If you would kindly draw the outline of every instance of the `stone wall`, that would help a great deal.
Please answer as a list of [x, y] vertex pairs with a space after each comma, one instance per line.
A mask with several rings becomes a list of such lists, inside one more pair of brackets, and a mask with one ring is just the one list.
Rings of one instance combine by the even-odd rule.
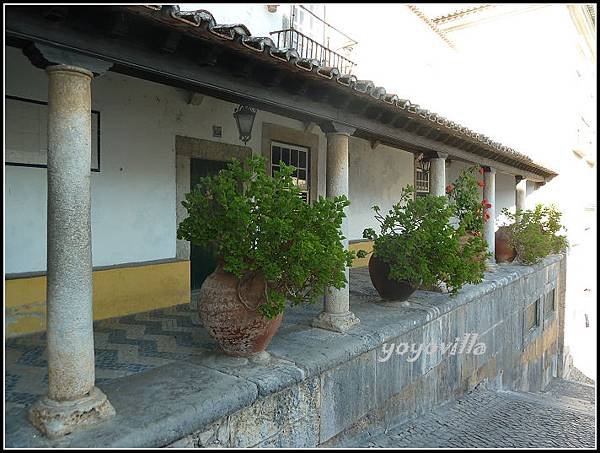
[[[413, 328], [398, 327], [398, 335], [394, 337], [387, 328], [382, 332], [377, 346], [365, 352], [350, 355], [346, 361], [308, 376], [302, 381], [275, 393], [259, 398], [252, 404], [218, 420], [170, 445], [176, 447], [226, 446], [231, 447], [296, 447], [329, 446], [370, 427], [402, 422], [466, 393], [480, 385], [513, 390], [536, 391], [543, 389], [558, 372], [559, 316], [565, 294], [558, 282], [566, 259], [555, 255], [534, 266], [499, 266], [498, 270], [486, 278], [485, 284], [465, 287], [458, 297], [422, 292], [403, 306], [428, 311], [424, 322], [413, 321]], [[485, 344], [485, 351], [480, 354], [443, 352], [439, 350], [431, 354], [421, 354], [415, 361], [407, 361], [407, 355], [389, 354], [391, 344], [462, 344], [456, 339], [466, 339], [468, 334], [475, 334], [470, 343]]]

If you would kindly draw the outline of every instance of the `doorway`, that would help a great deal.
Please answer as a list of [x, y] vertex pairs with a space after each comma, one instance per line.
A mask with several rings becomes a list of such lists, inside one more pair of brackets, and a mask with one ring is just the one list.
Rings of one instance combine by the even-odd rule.
[[[190, 256], [191, 266], [191, 288], [192, 292], [199, 290], [204, 281], [216, 268], [217, 262], [215, 254], [213, 249], [207, 245], [199, 245], [191, 244]], [[226, 168], [227, 162], [223, 161], [208, 160], [195, 158], [191, 158], [190, 173], [190, 189], [193, 189], [199, 182], [200, 178], [217, 174], [222, 169]]]

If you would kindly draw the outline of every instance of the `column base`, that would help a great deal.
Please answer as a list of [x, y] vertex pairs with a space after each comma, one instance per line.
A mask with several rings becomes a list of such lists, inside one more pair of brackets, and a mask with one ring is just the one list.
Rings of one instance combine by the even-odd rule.
[[360, 323], [360, 319], [355, 316], [351, 311], [343, 314], [331, 314], [333, 313], [322, 312], [318, 317], [313, 320], [312, 325], [315, 327], [323, 329], [342, 333], [347, 331], [352, 327]]
[[486, 271], [492, 272], [498, 269], [498, 264], [494, 261], [487, 261], [486, 264]]
[[94, 424], [111, 417], [115, 415], [115, 411], [105, 394], [96, 387], [93, 387], [89, 394], [82, 398], [76, 400], [59, 402], [51, 400], [46, 396], [35, 402], [28, 412], [28, 419], [36, 428], [51, 439], [61, 437], [70, 433], [82, 427]]

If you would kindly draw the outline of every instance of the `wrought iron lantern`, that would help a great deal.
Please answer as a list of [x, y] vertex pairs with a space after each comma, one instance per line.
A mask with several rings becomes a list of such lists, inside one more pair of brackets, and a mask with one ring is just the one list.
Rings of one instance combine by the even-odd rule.
[[236, 108], [233, 114], [237, 124], [239, 134], [239, 138], [246, 144], [250, 140], [254, 121], [257, 109], [248, 106], [240, 105]]

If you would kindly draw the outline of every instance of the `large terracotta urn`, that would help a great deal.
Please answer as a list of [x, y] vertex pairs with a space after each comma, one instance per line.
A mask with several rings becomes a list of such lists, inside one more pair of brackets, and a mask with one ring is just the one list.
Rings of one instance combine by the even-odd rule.
[[369, 261], [369, 274], [373, 285], [379, 294], [383, 299], [392, 300], [403, 301], [405, 300], [416, 291], [417, 287], [413, 286], [409, 283], [405, 281], [399, 281], [393, 280], [388, 277], [390, 269], [388, 264], [373, 254], [372, 254]]
[[507, 226], [502, 226], [496, 231], [495, 236], [495, 257], [497, 263], [506, 263], [511, 262], [516, 258], [517, 252], [515, 248], [509, 244], [510, 236], [510, 228]]
[[248, 276], [240, 280], [234, 275], [223, 270], [220, 263], [214, 272], [206, 278], [200, 289], [198, 309], [202, 323], [209, 333], [218, 343], [225, 353], [235, 356], [247, 357], [265, 350], [282, 322], [283, 313], [271, 320], [265, 318], [257, 311], [257, 307], [266, 301], [265, 282], [261, 276]]

